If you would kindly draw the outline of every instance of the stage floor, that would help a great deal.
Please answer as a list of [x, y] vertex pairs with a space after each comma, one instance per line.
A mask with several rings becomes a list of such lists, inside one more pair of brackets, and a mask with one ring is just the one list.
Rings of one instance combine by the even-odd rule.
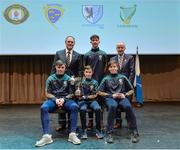
[[[122, 129], [118, 129], [114, 130], [114, 136], [115, 140], [114, 144], [108, 144], [103, 140], [96, 140], [94, 131], [88, 131], [89, 135], [88, 140], [82, 141], [82, 145], [73, 145], [67, 141], [68, 137], [68, 133], [65, 131], [58, 133], [54, 130], [57, 126], [57, 114], [51, 114], [51, 126], [54, 143], [41, 148], [46, 149], [155, 149], [153, 148], [162, 149], [169, 149], [180, 148], [180, 103], [161, 103], [145, 103], [144, 107], [139, 109], [135, 109], [137, 120], [140, 137], [139, 143], [131, 143], [128, 134], [127, 129], [127, 125], [123, 114], [123, 125]], [[0, 105], [0, 149], [32, 149], [36, 148], [34, 145], [36, 141], [40, 139], [42, 135], [40, 116], [39, 105]], [[80, 124], [78, 121], [78, 127]], [[105, 115], [105, 121], [106, 119], [106, 114]]]

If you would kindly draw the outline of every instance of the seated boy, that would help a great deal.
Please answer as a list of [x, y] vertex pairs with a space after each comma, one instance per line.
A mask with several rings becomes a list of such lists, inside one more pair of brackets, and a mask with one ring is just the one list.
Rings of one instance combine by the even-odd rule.
[[46, 85], [45, 90], [47, 99], [41, 106], [41, 120], [43, 132], [43, 136], [40, 140], [36, 142], [35, 146], [43, 146], [47, 144], [49, 144], [53, 142], [53, 140], [49, 132], [49, 112], [53, 112], [57, 109], [64, 109], [68, 112], [70, 113], [70, 130], [69, 137], [68, 141], [72, 142], [74, 144], [80, 144], [81, 142], [78, 138], [76, 134], [77, 123], [78, 109], [78, 105], [71, 99], [73, 95], [73, 90], [70, 80], [71, 79], [65, 72], [66, 67], [64, 63], [60, 60], [59, 59], [56, 63], [55, 67], [56, 69], [56, 73], [49, 76], [46, 82]]
[[98, 139], [102, 139], [103, 137], [103, 135], [101, 131], [101, 108], [97, 101], [97, 93], [98, 83], [96, 80], [92, 79], [92, 76], [93, 72], [91, 67], [89, 66], [85, 66], [84, 71], [84, 78], [82, 79], [81, 88], [81, 96], [78, 103], [80, 108], [80, 116], [82, 127], [82, 133], [81, 137], [82, 139], [86, 139], [88, 138], [87, 135], [86, 117], [86, 113], [88, 108], [92, 108], [95, 113], [96, 127], [96, 136]]
[[134, 91], [132, 86], [128, 79], [123, 75], [122, 74], [118, 74], [118, 64], [114, 61], [113, 60], [108, 63], [108, 69], [110, 73], [110, 74], [103, 78], [103, 79], [99, 87], [99, 95], [104, 97], [105, 98], [105, 102], [108, 108], [107, 123], [107, 142], [109, 143], [113, 143], [114, 141], [112, 136], [113, 126], [116, 114], [116, 110], [118, 106], [124, 110], [126, 114], [126, 118], [129, 124], [129, 128], [131, 133], [131, 139], [133, 143], [135, 143], [139, 141], [138, 137], [139, 137], [138, 131], [137, 129], [136, 118], [134, 113], [133, 108], [129, 100], [129, 96], [133, 94]]

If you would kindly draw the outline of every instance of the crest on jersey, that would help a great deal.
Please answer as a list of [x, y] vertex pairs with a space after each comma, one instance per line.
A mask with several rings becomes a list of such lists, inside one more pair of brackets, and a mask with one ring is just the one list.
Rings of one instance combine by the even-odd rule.
[[102, 58], [102, 55], [99, 55], [99, 59], [101, 62]]
[[122, 85], [123, 84], [123, 80], [121, 79], [119, 79], [119, 84]]
[[90, 87], [90, 91], [92, 91], [94, 87], [92, 84]]
[[63, 83], [64, 87], [67, 87], [67, 81], [64, 81]]

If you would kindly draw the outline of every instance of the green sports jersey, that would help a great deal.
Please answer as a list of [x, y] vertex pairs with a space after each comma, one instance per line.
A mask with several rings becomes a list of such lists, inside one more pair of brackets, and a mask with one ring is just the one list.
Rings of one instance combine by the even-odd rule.
[[101, 81], [104, 75], [106, 67], [107, 61], [107, 54], [103, 51], [98, 48], [96, 49], [92, 49], [84, 55], [84, 66], [89, 65], [91, 66], [93, 70], [93, 74], [92, 78], [98, 81], [99, 82]]
[[98, 82], [96, 80], [92, 79], [83, 79], [82, 81], [82, 85], [81, 89], [82, 91], [82, 95], [86, 96], [93, 95], [97, 94], [98, 84]]
[[127, 96], [128, 96], [133, 93], [133, 87], [130, 82], [127, 78], [127, 77], [121, 74], [116, 74], [114, 75], [108, 75], [105, 77], [103, 79], [100, 85], [99, 86], [98, 90], [104, 93], [100, 96], [108, 97], [112, 97], [113, 94], [118, 93], [122, 93], [126, 95]]
[[61, 75], [53, 74], [51, 75], [50, 75], [46, 81], [46, 85], [45, 90], [46, 88], [47, 92], [53, 95], [57, 98], [62, 98], [63, 96], [63, 98], [70, 94], [73, 94], [73, 86], [72, 86], [70, 81], [71, 81], [70, 75], [69, 77], [67, 74]]

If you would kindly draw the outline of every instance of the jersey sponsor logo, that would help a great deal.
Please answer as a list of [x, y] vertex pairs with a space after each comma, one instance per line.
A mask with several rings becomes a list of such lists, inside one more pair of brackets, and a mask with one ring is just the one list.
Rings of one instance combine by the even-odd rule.
[[5, 19], [9, 22], [13, 24], [16, 24], [17, 25], [22, 23], [26, 21], [29, 16], [29, 13], [27, 9], [23, 6], [19, 4], [14, 4], [10, 6], [5, 9], [4, 14]]
[[96, 23], [102, 18], [103, 14], [103, 5], [83, 5], [82, 8], [82, 12], [83, 16], [89, 23], [94, 24]]

